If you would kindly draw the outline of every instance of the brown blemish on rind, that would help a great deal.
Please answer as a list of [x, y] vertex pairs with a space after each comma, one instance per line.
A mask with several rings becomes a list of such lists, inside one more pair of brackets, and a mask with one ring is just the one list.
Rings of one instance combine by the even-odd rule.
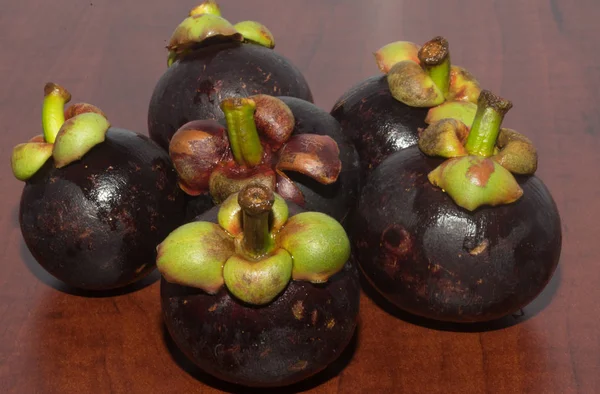
[[308, 361], [302, 360], [299, 361], [292, 365], [287, 369], [290, 371], [301, 371], [307, 368], [308, 364]]
[[481, 187], [485, 187], [488, 183], [489, 179], [495, 170], [493, 163], [489, 160], [482, 160], [477, 163], [472, 163], [466, 173], [466, 178], [470, 179], [471, 183], [477, 186]]
[[412, 250], [412, 242], [410, 234], [400, 225], [396, 224], [393, 224], [386, 228], [383, 232], [381, 236], [381, 243], [384, 248], [397, 256], [404, 256]]
[[311, 316], [311, 322], [313, 326], [316, 325], [318, 318], [318, 312], [316, 309], [312, 311]]
[[304, 315], [304, 308], [302, 300], [300, 300], [293, 304], [292, 308], [292, 312], [294, 316], [297, 320], [299, 320], [303, 319]]
[[481, 243], [471, 250], [469, 252], [470, 255], [475, 256], [479, 255], [487, 250], [487, 249], [489, 245], [489, 241], [488, 239], [484, 239]]
[[209, 312], [213, 312], [218, 308], [218, 304], [216, 303], [214, 303], [208, 310]]
[[329, 319], [326, 325], [327, 329], [333, 329], [333, 327], [334, 327], [336, 323], [334, 318], [330, 318], [332, 319]]

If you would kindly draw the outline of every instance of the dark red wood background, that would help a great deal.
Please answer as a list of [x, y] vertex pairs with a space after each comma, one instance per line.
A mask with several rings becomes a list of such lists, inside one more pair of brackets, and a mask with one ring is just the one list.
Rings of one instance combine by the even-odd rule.
[[[259, 0], [245, 1], [221, 0], [224, 15], [231, 20], [257, 19], [268, 25], [277, 38], [277, 50], [295, 62], [310, 81], [317, 104], [328, 111], [343, 91], [363, 78], [378, 73], [371, 53], [388, 42], [399, 40], [423, 42], [440, 33], [450, 39], [453, 63], [468, 67], [486, 87], [515, 102], [504, 124], [530, 135], [541, 154], [538, 175], [545, 181], [558, 204], [563, 222], [563, 251], [559, 270], [544, 293], [526, 309], [524, 315], [493, 324], [476, 326], [466, 332], [447, 325], [434, 325], [380, 308], [377, 300], [364, 293], [358, 337], [333, 368], [293, 389], [324, 393], [462, 393], [467, 392], [600, 393], [600, 241], [600, 180], [596, 155], [600, 148], [600, 3], [596, 0], [445, 0], [311, 0], [293, 1]], [[191, 367], [166, 338], [160, 318], [156, 274], [137, 291], [92, 298], [65, 287], [39, 269], [24, 244], [18, 224], [18, 203], [23, 184], [12, 178], [8, 159], [13, 146], [41, 132], [40, 117], [43, 84], [50, 80], [65, 85], [76, 98], [97, 104], [110, 116], [112, 124], [146, 134], [146, 111], [153, 86], [165, 68], [165, 41], [195, 1], [5, 0], [0, 3], [0, 146], [3, 164], [0, 168], [0, 242], [3, 259], [0, 274], [0, 393], [210, 393], [239, 389], [211, 379]]]

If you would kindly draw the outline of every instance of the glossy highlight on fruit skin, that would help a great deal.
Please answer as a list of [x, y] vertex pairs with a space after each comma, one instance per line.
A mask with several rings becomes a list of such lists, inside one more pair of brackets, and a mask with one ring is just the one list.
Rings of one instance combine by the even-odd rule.
[[149, 136], [163, 148], [168, 149], [169, 141], [178, 128], [191, 120], [210, 119], [221, 121], [225, 118], [219, 106], [223, 99], [231, 97], [245, 97], [257, 94], [267, 94], [275, 96], [293, 96], [312, 102], [313, 98], [309, 86], [302, 74], [290, 61], [271, 49], [256, 44], [233, 42], [213, 42], [183, 55], [168, 68], [159, 80], [155, 88], [150, 102], [148, 116]]
[[[234, 297], [224, 286], [213, 296], [201, 290], [168, 282], [163, 278], [161, 282], [161, 302], [164, 320], [171, 336], [179, 348], [199, 367], [217, 378], [241, 385], [259, 387], [273, 387], [289, 385], [309, 377], [322, 370], [339, 356], [351, 339], [357, 323], [360, 290], [356, 265], [351, 258], [342, 269], [323, 284], [292, 280], [281, 294], [270, 303], [259, 307], [246, 304]], [[197, 217], [198, 221], [217, 222], [218, 206]], [[303, 211], [300, 207], [288, 203], [290, 217]]]
[[142, 278], [155, 269], [156, 246], [165, 236], [183, 221], [184, 197], [177, 185], [177, 177], [167, 154], [146, 137], [127, 130], [110, 128], [106, 135], [106, 140], [94, 147], [79, 160], [60, 168], [55, 168], [53, 159], [49, 159], [26, 183], [22, 194], [19, 214], [22, 233], [27, 246], [39, 264], [55, 277], [73, 287], [92, 290], [105, 290], [124, 286]]
[[416, 144], [418, 140], [418, 129], [427, 127], [424, 121], [427, 115], [428, 109], [411, 107], [398, 101], [392, 96], [385, 76], [373, 76], [356, 85], [346, 92], [336, 103], [331, 112], [332, 116], [339, 122], [344, 133], [349, 136], [356, 148], [360, 158], [361, 173], [365, 176], [390, 154]]
[[356, 230], [353, 236], [356, 258], [369, 281], [390, 301], [401, 309], [430, 319], [458, 322], [489, 321], [515, 312], [527, 305], [543, 290], [553, 275], [560, 257], [562, 236], [560, 218], [555, 203], [541, 180], [534, 176], [516, 176], [517, 181], [523, 190], [523, 196], [516, 202], [495, 207], [482, 207], [472, 212], [459, 208], [445, 192], [429, 183], [427, 175], [442, 163], [443, 159], [426, 157], [416, 146], [391, 155], [375, 170], [363, 190], [357, 211], [352, 223]]

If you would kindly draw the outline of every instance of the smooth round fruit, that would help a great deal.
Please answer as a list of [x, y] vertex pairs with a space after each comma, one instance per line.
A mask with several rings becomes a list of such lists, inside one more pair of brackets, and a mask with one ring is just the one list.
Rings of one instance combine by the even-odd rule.
[[493, 207], [483, 207], [471, 212], [457, 206], [449, 196], [429, 182], [427, 175], [444, 160], [426, 157], [416, 146], [391, 155], [372, 174], [362, 193], [353, 223], [353, 242], [355, 255], [365, 275], [378, 291], [396, 306], [411, 313], [436, 320], [459, 322], [488, 321], [514, 313], [534, 300], [547, 285], [557, 267], [561, 250], [561, 224], [557, 208], [549, 192], [540, 179], [534, 176], [516, 176], [524, 195], [514, 203]]
[[[224, 286], [214, 295], [209, 295], [201, 290], [167, 282], [163, 277], [161, 283], [162, 311], [167, 328], [176, 345], [201, 369], [220, 379], [241, 385], [262, 387], [289, 385], [309, 377], [325, 368], [339, 356], [352, 338], [357, 322], [360, 291], [356, 264], [351, 260], [324, 284], [314, 284], [302, 281], [291, 281], [286, 289], [272, 302], [264, 306], [250, 306], [233, 297]], [[217, 207], [200, 216], [197, 220], [216, 222]], [[290, 204], [290, 215], [302, 211]]]
[[112, 128], [106, 133], [106, 140], [93, 148], [82, 159], [59, 169], [55, 168], [53, 159], [49, 159], [44, 166], [27, 181], [22, 194], [20, 206], [20, 221], [22, 233], [27, 246], [39, 264], [55, 277], [73, 287], [92, 290], [106, 290], [125, 286], [142, 278], [155, 269], [156, 246], [183, 221], [184, 197], [177, 184], [177, 176], [167, 153], [146, 137], [127, 130]]
[[273, 50], [259, 45], [233, 42], [229, 43], [213, 43], [194, 50], [177, 61], [162, 75], [155, 88], [150, 102], [148, 116], [149, 136], [167, 151], [172, 135], [182, 126], [192, 120], [209, 119], [221, 121], [225, 118], [219, 105], [223, 99], [231, 97], [244, 97], [261, 93], [276, 96], [282, 95], [296, 97], [312, 102], [313, 98], [309, 86], [300, 71], [288, 60]]

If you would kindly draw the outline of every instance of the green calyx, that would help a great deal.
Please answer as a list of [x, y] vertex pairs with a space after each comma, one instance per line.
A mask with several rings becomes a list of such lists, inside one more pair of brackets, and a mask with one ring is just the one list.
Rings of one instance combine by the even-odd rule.
[[[409, 106], [431, 108], [430, 112], [448, 103], [473, 103], [473, 107], [461, 106], [457, 105], [444, 108], [443, 112], [456, 111], [465, 115], [467, 111], [472, 110], [477, 100], [481, 89], [476, 79], [466, 69], [451, 64], [449, 46], [448, 41], [439, 35], [421, 46], [410, 42], [402, 41], [393, 42], [382, 47], [374, 54], [378, 67], [386, 76], [391, 94], [397, 100]], [[439, 114], [432, 113], [427, 118], [439, 118]]]
[[244, 38], [248, 42], [263, 46], [272, 49], [275, 47], [275, 41], [274, 37], [267, 27], [263, 25], [258, 22], [252, 21], [245, 21], [237, 23], [234, 27]]
[[190, 10], [189, 16], [180, 23], [172, 34], [167, 47], [169, 51], [167, 62], [168, 67], [172, 66], [174, 62], [187, 53], [197, 47], [207, 44], [209, 39], [219, 38], [225, 40], [250, 43], [263, 46], [272, 49], [275, 45], [274, 37], [267, 27], [257, 22], [251, 21], [245, 21], [232, 25], [229, 21], [222, 17], [221, 11], [217, 3], [212, 0], [208, 0]]
[[220, 204], [232, 194], [241, 191], [247, 184], [260, 183], [301, 206], [305, 203], [303, 193], [284, 173], [291, 171], [300, 173], [326, 185], [336, 182], [342, 170], [339, 147], [334, 139], [329, 136], [317, 134], [293, 134], [296, 124], [293, 112], [281, 99], [268, 95], [260, 94], [244, 98], [234, 97], [223, 99], [220, 105], [226, 121], [226, 128], [213, 120], [197, 120], [186, 123], [177, 130], [170, 141], [169, 153], [178, 174], [180, 187], [189, 195], [197, 195], [208, 192], [216, 204]]
[[[485, 90], [480, 93], [475, 115], [451, 117], [453, 111], [448, 111], [449, 117], [443, 117], [444, 109], [440, 106], [430, 120], [431, 124], [420, 133], [419, 146], [422, 152], [430, 156], [444, 157], [449, 159], [429, 174], [429, 179], [432, 184], [441, 188], [460, 206], [468, 210], [474, 210], [483, 205], [493, 206], [515, 202], [522, 196], [523, 192], [512, 174], [531, 175], [537, 170], [537, 153], [530, 140], [513, 130], [501, 128], [502, 121], [506, 113], [513, 106], [510, 102]], [[463, 120], [473, 117], [470, 129]]]
[[271, 303], [286, 287], [290, 280], [303, 280], [319, 283], [327, 281], [330, 277], [341, 270], [350, 256], [350, 243], [342, 226], [328, 215], [312, 212], [304, 212], [288, 218], [288, 209], [285, 200], [268, 188], [258, 184], [247, 185], [241, 192], [229, 197], [221, 206], [218, 213], [218, 223], [196, 222], [184, 225], [170, 234], [158, 247], [159, 256], [157, 262], [158, 268], [167, 281], [202, 289], [213, 295], [223, 284], [237, 298], [246, 303], [258, 305]]
[[11, 158], [11, 165], [14, 176], [20, 181], [28, 181], [52, 156], [56, 168], [60, 168], [80, 159], [92, 148], [103, 141], [110, 124], [101, 110], [93, 105], [85, 103], [74, 104], [65, 110], [64, 105], [71, 100], [71, 95], [65, 88], [53, 83], [46, 83], [44, 90], [45, 94], [42, 112], [43, 135], [38, 135], [26, 143], [19, 144], [13, 150]]
[[53, 151], [53, 155], [56, 167], [61, 168], [71, 163], [80, 159], [95, 146], [99, 144], [105, 140], [105, 135], [111, 125], [106, 118], [99, 114], [90, 112], [78, 115], [66, 121], [61, 128], [57, 136]]
[[383, 73], [387, 74], [396, 63], [407, 60], [415, 63], [419, 63], [419, 59], [418, 54], [419, 50], [419, 46], [414, 43], [405, 41], [397, 41], [388, 44], [382, 47], [374, 53], [377, 64], [379, 68]]
[[11, 158], [11, 165], [14, 176], [19, 180], [25, 181], [32, 177], [46, 162], [52, 155], [53, 144], [42, 142], [30, 142], [17, 145], [13, 150]]
[[465, 101], [447, 101], [438, 106], [430, 109], [425, 119], [425, 123], [429, 125], [433, 124], [447, 118], [451, 118], [460, 121], [466, 125], [471, 125], [474, 121], [477, 110], [477, 105], [473, 103]]
[[523, 192], [512, 174], [499, 164], [489, 158], [477, 156], [462, 156], [464, 157], [453, 158], [448, 160], [427, 175], [432, 184], [441, 188], [450, 195], [456, 204], [470, 211], [474, 210], [483, 205], [493, 206], [515, 202], [522, 196]]

